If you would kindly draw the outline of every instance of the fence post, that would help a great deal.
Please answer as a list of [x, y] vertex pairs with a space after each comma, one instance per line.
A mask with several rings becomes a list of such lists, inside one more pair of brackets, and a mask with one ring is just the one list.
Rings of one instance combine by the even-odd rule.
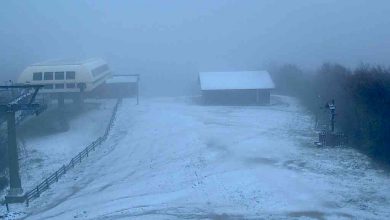
[[[69, 165], [70, 166], [75, 167], [75, 164], [77, 160], [77, 156], [79, 157], [79, 161], [81, 164], [83, 156], [82, 158], [82, 156], [85, 152], [87, 157], [89, 157], [89, 152], [93, 150], [95, 151], [96, 147], [101, 144], [108, 139], [109, 132], [110, 132], [113, 126], [113, 124], [115, 120], [119, 104], [122, 100], [118, 100], [113, 110], [113, 112], [108, 125], [103, 136], [100, 137], [96, 140], [92, 142], [92, 145], [90, 145], [75, 157], [71, 159], [70, 163], [62, 165], [62, 168], [61, 168], [54, 173], [56, 182], [58, 182], [60, 177], [65, 174], [67, 173], [68, 169], [70, 169]], [[28, 208], [30, 201], [37, 197], [40, 197], [40, 194], [50, 187], [49, 179], [47, 177], [42, 183], [36, 186], [35, 190], [31, 190], [29, 193], [25, 194], [26, 198], [26, 205]], [[44, 185], [45, 183], [46, 187], [47, 188], [43, 188], [41, 192], [39, 186]], [[10, 204], [6, 203], [7, 211], [9, 211], [9, 205]], [[33, 196], [30, 199], [29, 196]]]

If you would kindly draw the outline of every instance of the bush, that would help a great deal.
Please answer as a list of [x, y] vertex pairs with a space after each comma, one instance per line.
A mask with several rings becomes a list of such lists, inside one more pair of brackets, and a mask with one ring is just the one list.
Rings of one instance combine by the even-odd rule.
[[348, 135], [354, 146], [355, 146], [376, 158], [390, 162], [390, 71], [380, 67], [372, 67], [368, 65], [363, 65], [353, 71], [338, 64], [324, 64], [314, 73], [309, 73], [305, 72], [293, 65], [285, 65], [271, 72], [279, 92], [295, 96], [301, 100], [302, 104], [315, 114], [319, 111], [320, 106], [333, 99], [336, 101], [337, 110], [336, 123], [337, 128]]
[[349, 128], [353, 130], [356, 139], [362, 148], [368, 151], [373, 155], [382, 159], [390, 160], [390, 151], [389, 146], [390, 140], [389, 136], [390, 132], [390, 72], [380, 67], [375, 67], [363, 66], [355, 70], [354, 74], [348, 79], [348, 91], [352, 97], [354, 104], [355, 123]]

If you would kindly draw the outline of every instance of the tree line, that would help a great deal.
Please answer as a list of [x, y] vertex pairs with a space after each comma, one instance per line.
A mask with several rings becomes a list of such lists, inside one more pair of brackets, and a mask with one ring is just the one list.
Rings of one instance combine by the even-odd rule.
[[355, 147], [376, 159], [390, 163], [390, 69], [379, 66], [364, 65], [363, 64], [356, 68], [350, 69], [338, 64], [325, 63], [318, 69], [314, 71], [306, 71], [295, 65], [285, 65], [273, 68], [270, 72], [275, 82], [278, 91], [283, 94], [291, 95], [297, 97], [304, 106], [314, 114], [317, 114], [326, 103], [334, 99], [337, 107], [336, 128], [348, 135], [351, 146]]

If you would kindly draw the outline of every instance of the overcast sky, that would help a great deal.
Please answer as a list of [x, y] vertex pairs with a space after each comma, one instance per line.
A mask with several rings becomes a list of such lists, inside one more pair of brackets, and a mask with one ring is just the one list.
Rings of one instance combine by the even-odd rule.
[[231, 70], [248, 70], [259, 69], [271, 63], [293, 63], [306, 67], [314, 67], [324, 62], [337, 62], [349, 66], [353, 66], [363, 62], [390, 66], [390, 1], [386, 0], [229, 0], [158, 1], [154, 0], [124, 1], [43, 1], [23, 1], [3, 0], [0, 4], [0, 68], [2, 77], [19, 74], [26, 65], [50, 59], [100, 57], [106, 59], [115, 73], [140, 73], [150, 77], [161, 78], [170, 73], [178, 77], [186, 77], [198, 71]]

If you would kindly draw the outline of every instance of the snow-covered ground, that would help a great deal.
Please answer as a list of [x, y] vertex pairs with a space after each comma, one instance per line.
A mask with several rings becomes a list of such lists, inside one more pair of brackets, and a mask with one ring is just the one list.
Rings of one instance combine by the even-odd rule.
[[315, 135], [312, 120], [293, 98], [273, 96], [274, 105], [265, 107], [249, 107], [201, 106], [194, 104], [187, 98], [164, 98], [144, 100], [136, 107], [133, 100], [125, 100], [119, 109], [117, 120], [108, 141], [79, 166], [69, 173], [25, 210], [27, 219], [260, 219], [283, 219], [298, 218], [331, 219], [390, 219], [390, 176], [383, 170], [374, 166], [367, 157], [349, 148], [320, 148], [314, 146]]
[[82, 110], [73, 105], [67, 105], [65, 111], [65, 115], [69, 124], [69, 130], [65, 132], [58, 130], [58, 110], [55, 105], [47, 111], [36, 117], [31, 117], [18, 127], [18, 144], [20, 147], [20, 172], [22, 180], [22, 185], [25, 190], [29, 190], [41, 182], [43, 178], [47, 177], [57, 170], [88, 145], [102, 135], [111, 115], [115, 102], [114, 100], [87, 100]]
[[58, 125], [56, 114], [58, 114], [58, 109], [53, 109], [41, 115], [36, 118], [32, 118], [21, 126], [18, 138], [21, 146], [22, 152], [20, 152], [21, 166], [21, 175], [23, 186], [26, 190], [30, 189], [40, 183], [42, 179], [50, 175], [57, 170], [63, 165], [67, 163], [88, 145], [102, 135], [111, 115], [115, 101], [113, 100], [99, 100], [95, 101], [89, 100], [85, 104], [82, 110], [73, 105], [68, 106], [65, 112], [66, 117], [69, 124], [69, 131], [63, 132], [54, 130]]

